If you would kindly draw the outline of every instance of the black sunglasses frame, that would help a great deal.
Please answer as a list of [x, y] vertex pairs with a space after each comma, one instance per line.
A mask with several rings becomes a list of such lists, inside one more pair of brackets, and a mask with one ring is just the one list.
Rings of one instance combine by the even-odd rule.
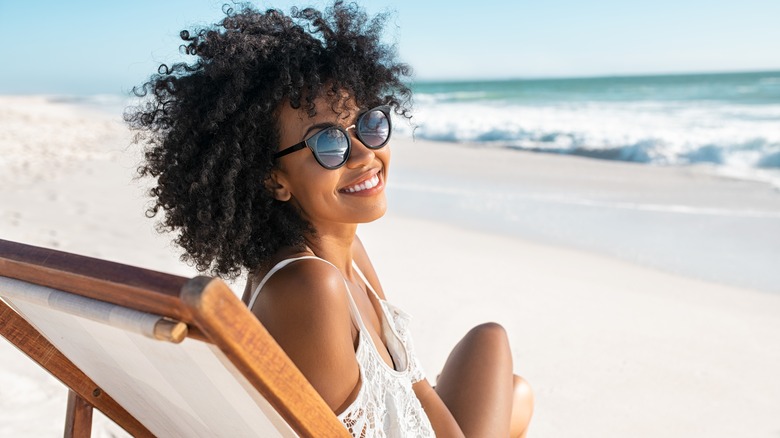
[[[308, 138], [294, 145], [284, 149], [276, 153], [273, 158], [277, 159], [307, 147], [309, 148], [317, 161], [322, 167], [330, 170], [334, 170], [339, 168], [346, 164], [351, 154], [352, 143], [351, 138], [347, 130], [354, 128], [357, 138], [368, 148], [374, 150], [380, 149], [386, 145], [389, 141], [392, 133], [391, 108], [389, 105], [382, 105], [370, 109], [361, 114], [357, 119], [355, 124], [345, 129], [338, 126], [331, 126], [323, 129], [317, 132]], [[335, 166], [329, 166], [323, 163], [315, 149], [316, 142], [319, 136], [328, 131], [334, 129], [342, 132], [347, 140], [347, 148], [345, 152], [344, 158], [341, 163]], [[363, 118], [374, 111], [380, 111], [385, 115], [388, 125], [388, 135], [384, 142], [376, 146], [369, 146], [363, 138], [358, 128]]]

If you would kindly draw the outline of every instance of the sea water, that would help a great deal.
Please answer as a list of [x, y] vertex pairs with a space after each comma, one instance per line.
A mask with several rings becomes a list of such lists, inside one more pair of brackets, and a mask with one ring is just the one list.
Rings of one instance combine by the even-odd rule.
[[421, 81], [413, 84], [415, 111], [412, 125], [398, 123], [400, 131], [422, 139], [462, 142], [488, 147], [499, 147], [539, 152], [578, 155], [601, 159], [630, 161], [652, 165], [688, 165], [705, 163], [718, 172], [732, 176], [764, 180], [780, 187], [780, 72], [744, 73], [488, 81], [434, 82]]

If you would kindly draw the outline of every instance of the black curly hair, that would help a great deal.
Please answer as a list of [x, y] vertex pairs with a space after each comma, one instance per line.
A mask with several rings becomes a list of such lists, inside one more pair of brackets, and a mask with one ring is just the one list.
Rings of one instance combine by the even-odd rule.
[[346, 91], [360, 107], [389, 103], [399, 115], [409, 118], [411, 92], [401, 79], [410, 75], [410, 67], [397, 61], [394, 48], [379, 41], [387, 15], [369, 16], [356, 5], [337, 1], [323, 13], [311, 8], [291, 10], [290, 16], [273, 9], [262, 12], [247, 4], [222, 7], [226, 18], [214, 25], [191, 32], [181, 31], [184, 52], [195, 57], [194, 63], [162, 64], [149, 81], [132, 91], [146, 102], [125, 112], [125, 121], [137, 132], [136, 142], [146, 140], [145, 162], [138, 169], [139, 176], [156, 178], [156, 184], [149, 192], [155, 202], [146, 212], [151, 219], [162, 209], [165, 217], [158, 223], [158, 231], [178, 231], [175, 242], [185, 250], [181, 260], [194, 264], [198, 270], [229, 278], [261, 265], [282, 247], [303, 245], [304, 234], [315, 232], [290, 203], [277, 201], [264, 184], [275, 165], [273, 156], [279, 145], [278, 110], [283, 103], [315, 115], [314, 100], [320, 96], [339, 96]]

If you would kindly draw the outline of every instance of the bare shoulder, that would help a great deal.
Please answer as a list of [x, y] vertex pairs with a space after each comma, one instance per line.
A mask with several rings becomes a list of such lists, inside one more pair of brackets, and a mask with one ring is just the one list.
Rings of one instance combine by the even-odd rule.
[[[336, 329], [347, 328], [346, 335], [350, 334], [351, 320], [346, 287], [342, 276], [336, 268], [320, 260], [309, 259], [297, 261], [280, 270], [270, 277], [251, 310], [269, 329], [279, 329], [281, 338], [289, 332], [296, 331], [300, 328], [322, 327]], [[344, 332], [331, 333], [337, 340]]]
[[353, 257], [355, 262], [366, 277], [366, 278], [377, 293], [382, 299], [386, 299], [385, 295], [377, 274], [365, 248], [358, 236], [355, 236], [352, 246]]
[[252, 309], [254, 313], [327, 403], [336, 412], [348, 402], [358, 384], [359, 370], [355, 355], [353, 332], [346, 286], [340, 272], [331, 265], [320, 260], [311, 259], [294, 262], [275, 273], [265, 285]]
[[269, 278], [264, 286], [260, 296], [266, 304], [280, 305], [299, 304], [304, 305], [314, 299], [317, 305], [328, 304], [333, 305], [346, 301], [344, 280], [340, 272], [334, 267], [325, 261], [316, 259], [303, 259], [291, 263], [278, 271]]

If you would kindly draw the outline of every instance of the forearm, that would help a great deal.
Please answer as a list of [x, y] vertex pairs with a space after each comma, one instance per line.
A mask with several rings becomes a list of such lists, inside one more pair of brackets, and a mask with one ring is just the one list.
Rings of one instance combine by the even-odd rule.
[[453, 437], [465, 437], [459, 426], [447, 407], [426, 379], [413, 384], [413, 389], [421, 404], [437, 436], [446, 438]]

